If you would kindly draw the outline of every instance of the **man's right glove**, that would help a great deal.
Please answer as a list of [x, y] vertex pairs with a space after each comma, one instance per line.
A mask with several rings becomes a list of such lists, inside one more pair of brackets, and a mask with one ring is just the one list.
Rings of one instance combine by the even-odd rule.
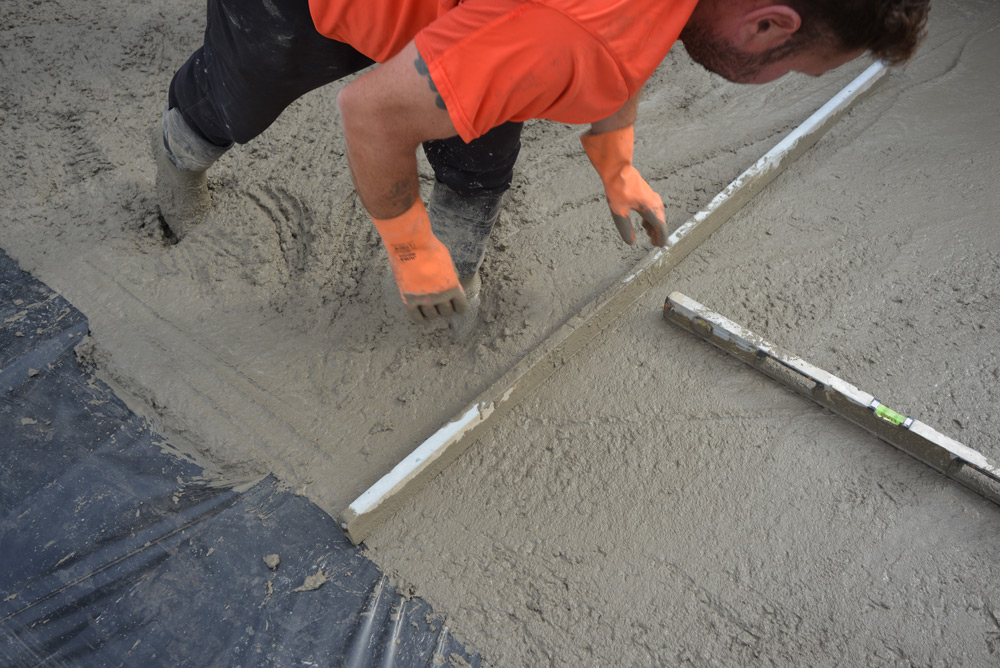
[[402, 298], [412, 319], [417, 322], [464, 313], [466, 306], [466, 300], [450, 255], [446, 247], [433, 235], [428, 214], [422, 200], [418, 198], [408, 210], [399, 216], [389, 219], [372, 219], [387, 249], [391, 267]]
[[668, 235], [662, 198], [646, 183], [632, 164], [634, 137], [633, 125], [621, 129], [595, 135], [589, 131], [581, 136], [581, 142], [587, 155], [597, 171], [603, 182], [607, 199], [616, 226], [623, 240], [629, 244], [635, 244], [635, 235], [630, 217], [632, 211], [637, 211], [642, 218], [642, 224], [654, 245], [666, 246]]

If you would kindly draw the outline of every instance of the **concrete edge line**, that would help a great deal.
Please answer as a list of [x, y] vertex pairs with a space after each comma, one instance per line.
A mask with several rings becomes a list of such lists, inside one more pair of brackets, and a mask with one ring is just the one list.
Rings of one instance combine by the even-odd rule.
[[709, 204], [671, 234], [667, 247], [654, 249], [629, 272], [585, 306], [534, 348], [458, 415], [425, 441], [349, 505], [340, 515], [340, 526], [354, 544], [362, 543], [377, 525], [469, 447], [492, 425], [571, 358], [696, 248], [825, 134], [853, 104], [864, 98], [888, 72], [888, 66], [878, 62], [867, 69], [712, 199]]

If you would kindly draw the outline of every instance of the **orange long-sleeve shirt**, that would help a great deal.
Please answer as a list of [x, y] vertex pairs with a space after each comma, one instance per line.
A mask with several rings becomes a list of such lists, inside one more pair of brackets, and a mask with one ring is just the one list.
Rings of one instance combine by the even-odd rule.
[[321, 34], [349, 44], [378, 63], [389, 59], [413, 39], [461, 137], [468, 142], [507, 120], [520, 121], [537, 117], [572, 124], [590, 123], [610, 116], [640, 89], [669, 51], [694, 9], [698, 0], [309, 0], [314, 23]]

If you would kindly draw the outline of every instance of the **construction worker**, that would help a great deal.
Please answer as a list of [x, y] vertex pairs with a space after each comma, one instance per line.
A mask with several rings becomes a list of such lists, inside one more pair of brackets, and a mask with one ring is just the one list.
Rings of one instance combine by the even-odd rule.
[[[924, 31], [930, 0], [209, 0], [205, 42], [175, 74], [155, 145], [161, 215], [178, 239], [204, 215], [208, 200], [204, 172], [235, 143], [247, 143], [267, 128], [290, 103], [307, 92], [376, 63], [382, 63], [342, 89], [337, 102], [355, 186], [384, 243], [405, 306], [417, 322], [462, 312], [479, 288], [478, 270], [505, 191], [510, 186], [522, 122], [535, 117], [591, 126], [581, 137], [583, 148], [601, 178], [614, 221], [625, 243], [635, 243], [631, 214], [636, 211], [653, 245], [665, 246], [667, 235], [663, 202], [632, 166], [633, 128], [640, 89], [679, 38], [694, 61], [732, 81], [765, 84], [793, 70], [817, 76], [867, 52], [894, 65], [911, 57]], [[436, 177], [427, 208], [420, 199], [415, 151], [422, 144]]]

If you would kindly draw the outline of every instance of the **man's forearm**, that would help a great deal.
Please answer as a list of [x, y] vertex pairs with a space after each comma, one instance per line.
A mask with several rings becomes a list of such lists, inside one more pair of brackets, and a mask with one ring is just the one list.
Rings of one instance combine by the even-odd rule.
[[419, 190], [415, 152], [417, 143], [398, 136], [388, 119], [372, 112], [367, 86], [357, 90], [345, 89], [338, 98], [350, 170], [357, 191], [362, 203], [372, 217], [379, 219], [393, 218], [407, 210], [419, 195]]
[[457, 133], [428, 73], [413, 42], [388, 62], [363, 75], [342, 90], [337, 98], [348, 154], [348, 159], [357, 192], [371, 216], [378, 219], [392, 218], [405, 212], [419, 196], [416, 152], [422, 141], [453, 136]]
[[419, 196], [419, 186], [415, 153], [417, 147], [410, 145], [402, 145], [386, 132], [381, 132], [379, 125], [371, 124], [349, 129], [345, 122], [344, 134], [347, 146], [348, 161], [355, 187], [363, 205], [372, 217], [378, 219], [392, 218], [405, 212]]
[[614, 114], [606, 118], [591, 124], [591, 133], [596, 134], [601, 134], [624, 128], [634, 124], [637, 116], [637, 108], [640, 96], [638, 92], [636, 95], [631, 98]]

